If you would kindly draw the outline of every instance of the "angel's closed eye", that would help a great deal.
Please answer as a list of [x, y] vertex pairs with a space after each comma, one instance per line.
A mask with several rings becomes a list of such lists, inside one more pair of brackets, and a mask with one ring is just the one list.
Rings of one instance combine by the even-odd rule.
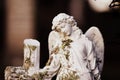
[[61, 29], [59, 28], [54, 29], [58, 32], [61, 32]]

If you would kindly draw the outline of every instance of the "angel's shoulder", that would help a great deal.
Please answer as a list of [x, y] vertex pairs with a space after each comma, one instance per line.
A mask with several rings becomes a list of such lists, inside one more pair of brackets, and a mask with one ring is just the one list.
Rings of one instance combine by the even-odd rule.
[[60, 34], [59, 36], [58, 32], [54, 31], [51, 31], [49, 35], [48, 40], [49, 44], [52, 45], [50, 44], [54, 45], [59, 42], [60, 42]]
[[51, 31], [49, 34], [49, 36], [58, 36], [58, 32], [55, 31]]

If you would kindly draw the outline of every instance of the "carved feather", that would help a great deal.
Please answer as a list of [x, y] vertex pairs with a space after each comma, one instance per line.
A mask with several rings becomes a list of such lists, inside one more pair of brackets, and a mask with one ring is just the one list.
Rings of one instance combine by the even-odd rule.
[[96, 61], [97, 59], [96, 64], [96, 66], [97, 64], [100, 72], [101, 72], [103, 67], [104, 61], [104, 44], [102, 35], [100, 31], [97, 27], [92, 27], [88, 29], [85, 34], [87, 36], [85, 37], [89, 37], [87, 38], [93, 42], [93, 48], [96, 55]]

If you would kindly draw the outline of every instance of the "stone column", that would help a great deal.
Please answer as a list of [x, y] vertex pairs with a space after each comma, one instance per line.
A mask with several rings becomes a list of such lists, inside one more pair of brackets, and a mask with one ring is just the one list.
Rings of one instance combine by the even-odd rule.
[[35, 14], [34, 16], [35, 10], [35, 0], [6, 0], [6, 39], [5, 43], [6, 41], [6, 47], [5, 45], [6, 51], [6, 55], [5, 60], [7, 64], [14, 65], [22, 65], [23, 59], [23, 43], [24, 39], [29, 38], [34, 38], [35, 34], [35, 28], [34, 24], [35, 20]]

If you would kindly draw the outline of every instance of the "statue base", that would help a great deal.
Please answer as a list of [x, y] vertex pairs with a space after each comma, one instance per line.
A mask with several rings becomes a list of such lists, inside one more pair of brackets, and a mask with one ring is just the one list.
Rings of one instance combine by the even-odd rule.
[[29, 76], [27, 71], [21, 66], [17, 67], [9, 66], [7, 66], [5, 70], [5, 80], [38, 80], [37, 77], [33, 76]]

